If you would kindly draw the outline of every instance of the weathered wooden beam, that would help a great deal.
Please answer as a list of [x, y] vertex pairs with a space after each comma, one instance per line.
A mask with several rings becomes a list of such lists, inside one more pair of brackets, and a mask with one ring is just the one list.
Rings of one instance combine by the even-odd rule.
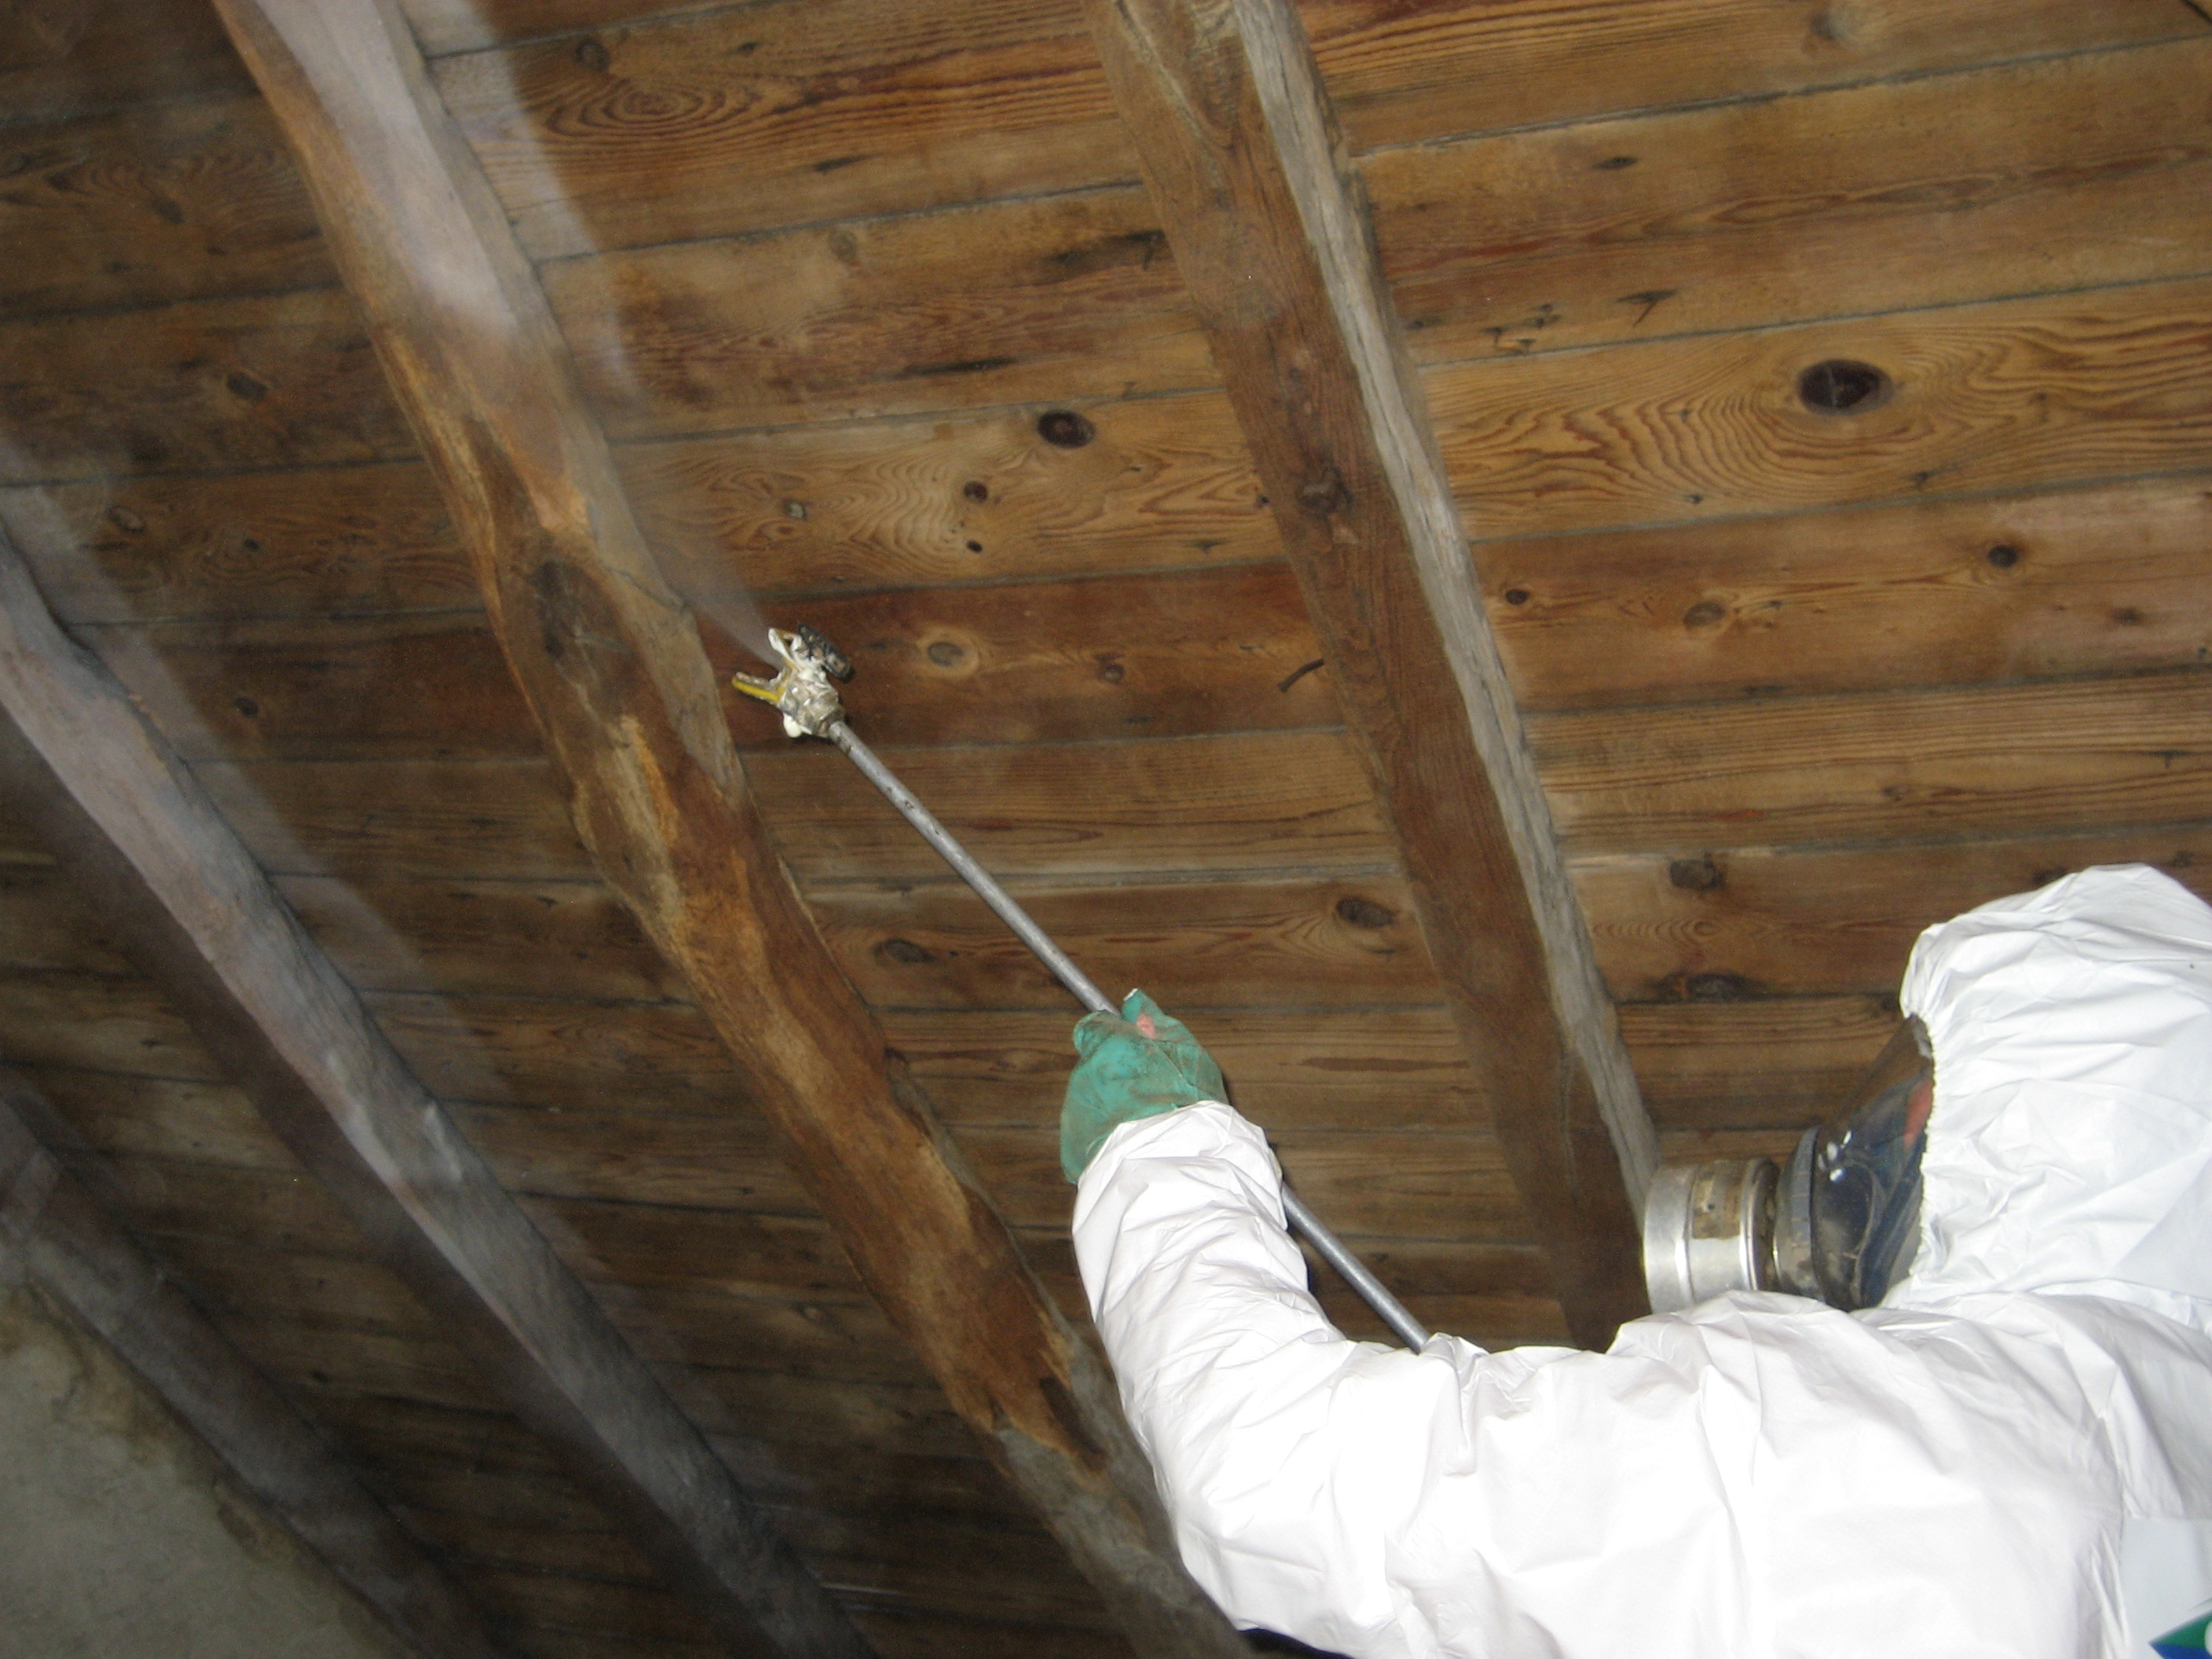
[[0, 537], [0, 788], [110, 928], [302, 1163], [324, 1182], [382, 1258], [483, 1365], [511, 1407], [568, 1455], [580, 1480], [714, 1624], [735, 1652], [863, 1659], [868, 1648], [495, 1178], [482, 1158], [397, 1054], [167, 744], [100, 664], [61, 633], [13, 545]]
[[1243, 1654], [1243, 1643], [1182, 1570], [1144, 1458], [1119, 1415], [1110, 1376], [1060, 1315], [860, 999], [837, 969], [765, 835], [739, 769], [694, 619], [653, 563], [538, 283], [393, 8], [377, 0], [330, 0], [314, 8], [222, 0], [218, 8], [299, 157], [337, 264], [362, 307], [392, 388], [437, 476], [478, 577], [496, 635], [565, 782], [575, 822], [605, 878], [693, 988], [869, 1290], [1031, 1499], [1140, 1651], [1149, 1656]]
[[0, 1254], [108, 1343], [268, 1510], [293, 1532], [409, 1646], [429, 1659], [495, 1659], [500, 1650], [485, 1634], [471, 1603], [307, 1423], [131, 1241], [88, 1186], [55, 1153], [73, 1151], [55, 1134], [66, 1125], [22, 1074], [0, 1065]]
[[1516, 1178], [1553, 1261], [1559, 1292], [1579, 1340], [1601, 1346], [1619, 1322], [1644, 1310], [1634, 1219], [1656, 1148], [1559, 853], [1419, 388], [1405, 360], [1362, 195], [1295, 9], [1287, 0], [1085, 0], [1113, 90], [1269, 499], [1346, 715], [1396, 836], [1425, 930]]

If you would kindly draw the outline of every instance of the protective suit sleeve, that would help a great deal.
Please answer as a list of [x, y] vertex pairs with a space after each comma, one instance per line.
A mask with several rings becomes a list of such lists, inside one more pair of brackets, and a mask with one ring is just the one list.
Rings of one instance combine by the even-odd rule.
[[1206, 1103], [1116, 1130], [1079, 1184], [1075, 1229], [1079, 1262], [1133, 1425], [1158, 1470], [1187, 1565], [1231, 1616], [1338, 1652], [1431, 1651], [1412, 1630], [1395, 1640], [1385, 1634], [1412, 1613], [1392, 1583], [1388, 1553], [1418, 1507], [1431, 1451], [1425, 1425], [1457, 1419], [1460, 1379], [1446, 1353], [1458, 1343], [1437, 1338], [1434, 1359], [1342, 1338], [1307, 1291], [1304, 1261], [1283, 1229], [1279, 1171], [1261, 1133], [1224, 1103]]

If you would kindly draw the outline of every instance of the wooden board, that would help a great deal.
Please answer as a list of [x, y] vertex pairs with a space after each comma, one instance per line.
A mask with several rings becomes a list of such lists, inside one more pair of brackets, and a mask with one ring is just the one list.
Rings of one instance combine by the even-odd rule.
[[100, 473], [264, 467], [386, 459], [411, 453], [412, 441], [386, 395], [357, 317], [342, 291], [321, 288], [269, 295], [185, 302], [137, 311], [0, 321], [0, 356], [11, 368], [0, 387], [0, 423], [11, 442], [0, 461], [0, 483], [76, 479]]
[[[1065, 0], [1004, 0], [986, 12], [870, 0], [750, 6], [740, 12], [671, 0], [502, 0], [492, 5], [413, 0], [407, 9], [434, 56], [520, 38], [511, 51], [447, 57], [436, 79], [535, 252], [622, 246], [1090, 185], [1135, 175], [1074, 7]], [[1360, 149], [1674, 103], [1733, 98], [2182, 34], [2191, 21], [2154, 0], [2083, 7], [2051, 0], [2005, 8], [1981, 0], [1860, 7], [1826, 27], [1756, 0], [1640, 0], [1602, 6], [1444, 3], [1410, 10], [1373, 0], [1308, 3], [1300, 8], [1352, 139]], [[571, 222], [557, 211], [563, 197], [581, 204]]]
[[273, 471], [114, 478], [0, 493], [0, 519], [34, 569], [51, 607], [68, 624], [198, 617], [275, 616], [476, 608], [477, 591], [426, 468], [412, 461]]
[[[1715, 519], [1850, 503], [2027, 488], [2203, 468], [2212, 461], [2212, 381], [2202, 371], [2206, 340], [2212, 336], [2212, 282], [2143, 285], [1744, 333], [1463, 362], [1429, 371], [1425, 381], [1466, 523], [1480, 537]], [[1890, 376], [1894, 394], [1842, 415], [1806, 408], [1796, 393], [1802, 372], [1832, 360], [1866, 362]]]
[[[1445, 1009], [1318, 1008], [1288, 1012], [1193, 1006], [1178, 1010], [1222, 1066], [1238, 1109], [1267, 1129], [1461, 1130], [1487, 1127], [1487, 1113]], [[1073, 1062], [1070, 1012], [1042, 1009], [1010, 1012], [886, 1011], [884, 1027], [945, 1119], [957, 1126], [1047, 1130], [1056, 1125], [1067, 1073]]]
[[[1256, 882], [1028, 890], [1023, 904], [1097, 982], [1120, 989], [1139, 982], [1170, 1007], [1187, 1005], [1405, 1005], [1434, 1000], [1437, 979], [1403, 883], [1389, 878], [1327, 882]], [[813, 907], [825, 939], [848, 975], [875, 1006], [885, 1007], [985, 1008], [1029, 1007], [1076, 1012], [1066, 993], [966, 888], [933, 887], [881, 894], [851, 890], [817, 896]]]
[[1549, 715], [1531, 721], [1531, 732], [1563, 836], [1572, 852], [1664, 850], [1691, 855], [1713, 848], [1922, 836], [2019, 834], [2201, 821], [2212, 817], [2212, 747], [2205, 740], [2212, 680], [2197, 670], [2173, 673], [2031, 685], [1863, 694]]
[[249, 97], [161, 103], [64, 121], [8, 127], [0, 145], [0, 175], [11, 180], [0, 197], [0, 237], [12, 251], [0, 274], [0, 306], [13, 314], [127, 306], [330, 284], [336, 276], [322, 251], [316, 223], [283, 143], [261, 100]]
[[[1333, 1229], [1349, 1235], [1437, 1238], [1485, 1243], [1520, 1243], [1534, 1236], [1495, 1139], [1486, 1132], [1448, 1131], [1335, 1133], [1274, 1128], [1269, 1139], [1297, 1191]], [[1066, 1228], [1073, 1214], [1074, 1191], [1060, 1169], [1057, 1131], [1043, 1129], [968, 1128], [955, 1134], [1012, 1222], [1026, 1226]]]
[[2171, 668], [2202, 662], [2212, 647], [2212, 612], [2203, 599], [2212, 571], [2212, 477], [2199, 474], [2102, 489], [1909, 504], [1621, 532], [1533, 538], [1486, 544], [1475, 549], [1494, 625], [1525, 708], [1557, 708], [1808, 691], [1850, 690]]
[[0, 969], [21, 972], [58, 972], [130, 978], [136, 971], [112, 938], [88, 915], [62, 876], [50, 864], [0, 864]]
[[20, 1065], [51, 1065], [216, 1083], [224, 1081], [219, 1068], [176, 1012], [143, 980], [53, 972], [0, 974], [0, 1057]]
[[541, 276], [609, 435], [619, 439], [1046, 400], [1076, 401], [1209, 386], [1215, 374], [1156, 221], [1139, 190], [1121, 188], [975, 209], [549, 263]]
[[2063, 874], [2097, 865], [2146, 862], [2165, 870], [2203, 896], [2212, 896], [2212, 829], [2197, 825], [2093, 835], [1828, 853], [1738, 852], [1686, 860], [1643, 857], [1592, 860], [1577, 865], [1575, 873], [1611, 988], [1624, 1001], [1894, 992], [1913, 941], [1923, 929], [1981, 903], [2039, 887]]
[[[1137, 872], [1229, 873], [1302, 868], [1371, 871], [1389, 856], [1363, 777], [1338, 734], [1309, 730], [1173, 740], [884, 750], [884, 758], [1002, 880], [1108, 878]], [[592, 872], [546, 768], [536, 762], [200, 763], [195, 772], [258, 857], [275, 874], [413, 880], [484, 878], [523, 881], [572, 880]], [[749, 753], [745, 769], [785, 860], [804, 884], [861, 879], [926, 881], [951, 878], [942, 861], [842, 757], [811, 743]]]
[[446, 1101], [599, 1111], [617, 1103], [652, 1103], [654, 1110], [669, 1113], [750, 1113], [751, 1098], [702, 1015], [680, 1004], [593, 1005], [523, 997], [448, 998], [421, 994], [372, 994], [365, 999], [383, 1030], [425, 1081]]
[[630, 914], [596, 881], [517, 882], [472, 880], [381, 881], [370, 878], [283, 877], [276, 879], [278, 890], [356, 988], [361, 990], [531, 995], [594, 1001], [665, 1001], [686, 997], [684, 984], [644, 939]]
[[252, 86], [211, 12], [201, 0], [34, 0], [0, 12], [0, 106], [16, 120], [47, 119], [143, 100], [242, 92]]
[[1621, 1010], [1622, 1024], [1647, 1102], [1662, 1129], [1803, 1128], [1833, 1112], [1896, 1030], [1898, 1012], [1893, 997], [1885, 995], [1755, 999], [1748, 1001], [1630, 1005]]
[[1725, 99], [1745, 99], [1966, 65], [2203, 33], [2189, 11], [2148, 0], [2103, 0], [2087, 7], [2068, 0], [1867, 0], [1805, 9], [1755, 0], [1452, 0], [1411, 8], [1387, 0], [1301, 0], [1299, 9], [1348, 134], [1357, 147], [1413, 143], [1443, 135], [1565, 122], [1613, 112]]
[[730, 571], [759, 593], [1178, 568], [1273, 557], [1280, 546], [1225, 400], [1216, 392], [1084, 404], [1082, 427], [1047, 427], [1073, 444], [1045, 441], [1039, 428], [1051, 404], [934, 417], [787, 428], [770, 432], [635, 443], [617, 450], [617, 463], [656, 555], [678, 586]]
[[1387, 276], [1420, 362], [1535, 352], [2202, 273], [2212, 220], [2212, 31], [2190, 40], [1784, 98], [1516, 132], [1462, 143], [1390, 151], [1364, 165]]
[[271, 763], [202, 761], [194, 774], [258, 859], [274, 875], [325, 875], [432, 879], [463, 874], [523, 880], [574, 880], [593, 873], [546, 763], [534, 759], [507, 762]]
[[[810, 603], [803, 615], [844, 647], [860, 668], [847, 701], [857, 731], [890, 748], [911, 744], [1027, 742], [1335, 726], [1335, 696], [1292, 582], [1273, 563], [1170, 575], [847, 596]], [[424, 759], [443, 757], [511, 757], [539, 752], [535, 731], [481, 617], [467, 612], [355, 618], [201, 621], [85, 629], [82, 635], [189, 759]], [[723, 692], [734, 734], [743, 745], [783, 750], [790, 744], [772, 710]], [[718, 654], [717, 672], [759, 665], [727, 650]]]
[[1000, 0], [983, 11], [890, 0], [786, 0], [786, 3], [719, 9], [445, 59], [434, 78], [534, 258], [696, 239], [781, 226], [1066, 189], [1136, 174], [1076, 8], [1062, 0]]

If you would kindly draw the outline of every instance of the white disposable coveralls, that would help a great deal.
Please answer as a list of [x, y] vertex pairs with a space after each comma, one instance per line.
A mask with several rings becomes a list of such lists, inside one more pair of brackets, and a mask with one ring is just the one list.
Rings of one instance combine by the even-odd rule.
[[[1152, 1457], [1189, 1569], [1234, 1619], [1350, 1656], [1635, 1656], [2035, 1659], [2136, 1654], [2212, 1592], [2202, 1556], [2212, 1514], [2212, 911], [2154, 871], [2094, 870], [1930, 929], [1916, 947], [1901, 1000], [1926, 1022], [1937, 1058], [1918, 1263], [1881, 1308], [1852, 1315], [1783, 1294], [1735, 1294], [1624, 1327], [1609, 1353], [1534, 1347], [1493, 1354], [1440, 1334], [1419, 1354], [1346, 1340], [1326, 1322], [1282, 1224], [1278, 1169], [1258, 1130], [1216, 1102], [1120, 1127], [1080, 1181], [1074, 1231], [1082, 1273], [1133, 1426]], [[2122, 1578], [2149, 1572], [2152, 1607], [2130, 1635]]]

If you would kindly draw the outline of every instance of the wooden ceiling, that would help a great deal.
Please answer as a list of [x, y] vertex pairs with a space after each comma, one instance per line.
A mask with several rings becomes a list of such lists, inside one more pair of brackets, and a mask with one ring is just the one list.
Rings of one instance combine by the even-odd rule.
[[[2088, 863], [2144, 859], [2212, 890], [2212, 19], [2189, 0], [1330, 0], [1297, 7], [1359, 180], [1403, 354], [1400, 380], [1470, 544], [1458, 575], [1494, 638], [1556, 837], [1528, 856], [1565, 872], [1663, 1150], [1776, 1150], [1825, 1109], [1886, 1036], [1905, 950], [1928, 922]], [[503, 208], [477, 225], [551, 310], [616, 498], [672, 581], [737, 574], [777, 623], [813, 623], [854, 658], [854, 723], [1103, 985], [1143, 984], [1198, 1030], [1304, 1195], [1433, 1326], [1493, 1346], [1587, 1334], [1602, 1287], [1559, 1266], [1583, 1236], [1626, 1244], [1588, 1159], [1558, 1188], [1527, 1151], [1531, 1115], [1468, 1011], [1482, 963], [1525, 948], [1487, 845], [1454, 892], [1452, 813], [1496, 777], [1432, 759], [1433, 722], [1386, 725], [1438, 672], [1396, 588], [1388, 559], [1333, 598], [1268, 478], [1362, 423], [1257, 410], [1267, 328], [1345, 329], [1342, 285], [1287, 303], [1312, 228], [1251, 202], [1310, 187], [1287, 145], [1216, 218], [1174, 191], [1171, 125], [1095, 41], [1079, 0], [408, 0], [412, 51]], [[206, 0], [21, 0], [0, 22], [0, 519], [55, 618], [122, 684], [263, 875], [385, 1042], [469, 1142], [605, 1328], [882, 1659], [1127, 1656], [1131, 1618], [1001, 1444], [958, 1373], [1001, 1358], [915, 1315], [939, 1234], [791, 1138], [838, 1111], [744, 1016], [783, 993], [730, 981], [580, 842], [565, 800], [580, 752], [483, 586], [476, 523], [424, 464], [423, 389], [472, 360], [465, 316], [416, 326], [416, 380], [396, 374], [392, 297], [360, 264], [393, 183], [343, 224], [312, 201], [286, 134]], [[555, 1431], [459, 1314], [267, 1116], [207, 1000], [165, 972], [20, 786], [0, 836], [0, 1055], [31, 1127], [386, 1508], [507, 1652], [574, 1659], [747, 1650], [677, 1547]], [[904, 1170], [970, 1167], [1051, 1302], [1082, 1328], [1054, 1132], [1071, 1013], [1065, 997], [837, 756], [723, 698], [760, 830], [805, 901], [779, 940], [868, 1038], [851, 1090], [919, 1089], [951, 1139]], [[1268, 8], [1147, 2], [1127, 14], [1199, 19], [1208, 52]], [[1323, 1279], [1346, 1329], [1380, 1327]], [[719, 676], [744, 661], [706, 629]]]

